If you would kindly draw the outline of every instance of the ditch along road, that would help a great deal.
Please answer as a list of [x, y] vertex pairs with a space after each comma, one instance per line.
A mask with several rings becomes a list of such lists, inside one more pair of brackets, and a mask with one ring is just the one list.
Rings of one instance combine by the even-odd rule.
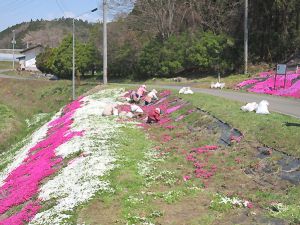
[[[269, 111], [283, 114], [295, 117], [300, 119], [300, 99], [287, 98], [287, 97], [274, 96], [263, 94], [246, 93], [242, 92], [225, 89], [226, 90], [215, 89], [195, 88], [191, 87], [194, 92], [197, 93], [207, 94], [227, 99], [236, 101], [241, 102], [241, 106], [251, 102], [255, 102], [259, 103], [262, 100], [266, 100], [270, 103], [269, 107]], [[148, 86], [167, 89], [175, 89], [179, 90], [186, 85], [150, 85]], [[132, 86], [138, 86], [136, 85], [129, 85]]]
[[2, 78], [6, 79], [10, 79], [25, 80], [36, 80], [35, 78], [27, 77], [18, 76], [12, 75], [5, 75], [5, 72], [11, 71], [9, 70], [0, 70], [0, 79]]

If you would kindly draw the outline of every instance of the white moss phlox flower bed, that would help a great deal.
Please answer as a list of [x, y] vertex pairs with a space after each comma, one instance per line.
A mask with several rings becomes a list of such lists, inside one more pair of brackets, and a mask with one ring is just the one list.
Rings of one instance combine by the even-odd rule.
[[[30, 224], [65, 224], [71, 216], [70, 213], [75, 207], [85, 202], [94, 196], [97, 191], [104, 190], [110, 190], [109, 183], [100, 178], [114, 167], [115, 158], [114, 153], [117, 146], [113, 143], [113, 139], [119, 134], [122, 124], [116, 122], [114, 117], [102, 117], [102, 112], [106, 104], [112, 104], [117, 103], [117, 99], [124, 90], [114, 90], [104, 90], [92, 95], [80, 99], [66, 107], [54, 116], [50, 122], [46, 124], [33, 134], [26, 145], [13, 155], [6, 155], [6, 161], [10, 162], [6, 168], [0, 172], [0, 193], [4, 191], [9, 182], [14, 183], [19, 181], [18, 175], [20, 168], [30, 168], [28, 177], [38, 184], [36, 188], [33, 186], [25, 197], [24, 196], [18, 197], [19, 190], [16, 189], [15, 193], [7, 194], [2, 200], [5, 207], [1, 208], [3, 214], [15, 206], [22, 205], [22, 209], [6, 218], [0, 220], [0, 224], [8, 224], [12, 222], [16, 224], [26, 221]], [[41, 166], [49, 162], [47, 169], [47, 173], [41, 175], [42, 171], [36, 174], [42, 178], [36, 178], [32, 175], [35, 164], [30, 164], [31, 161], [37, 163], [40, 156], [43, 160]], [[57, 137], [53, 137], [53, 134], [61, 134]], [[55, 138], [62, 139], [58, 142]], [[56, 148], [50, 149], [51, 146]]]

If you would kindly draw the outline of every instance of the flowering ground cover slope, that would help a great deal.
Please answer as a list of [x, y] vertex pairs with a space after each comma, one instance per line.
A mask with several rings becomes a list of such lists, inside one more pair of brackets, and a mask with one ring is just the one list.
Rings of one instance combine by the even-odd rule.
[[55, 115], [53, 119], [33, 134], [29, 143], [17, 152], [16, 155], [7, 160], [12, 162], [0, 173], [0, 224], [23, 224], [28, 221], [31, 224], [62, 224], [70, 217], [67, 212], [71, 210], [75, 207], [91, 198], [95, 193], [101, 189], [108, 189], [109, 185], [106, 181], [97, 179], [113, 167], [114, 158], [113, 154], [115, 145], [108, 140], [116, 134], [121, 125], [115, 122], [113, 118], [105, 118], [100, 116], [106, 103], [115, 102], [119, 94], [119, 91], [101, 91], [97, 94], [78, 99], [68, 105]]
[[286, 80], [284, 75], [277, 75], [275, 83], [275, 76], [274, 72], [261, 72], [258, 78], [246, 80], [242, 82], [237, 85], [238, 88], [243, 88], [250, 92], [259, 93], [269, 94], [272, 95], [285, 96], [297, 98], [300, 98], [300, 71], [295, 71], [297, 72], [288, 72], [286, 78]]

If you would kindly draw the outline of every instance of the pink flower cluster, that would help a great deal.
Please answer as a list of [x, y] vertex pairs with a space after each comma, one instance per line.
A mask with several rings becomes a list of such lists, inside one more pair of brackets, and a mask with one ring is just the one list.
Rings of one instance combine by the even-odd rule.
[[[241, 88], [247, 85], [251, 85], [253, 86], [247, 89], [250, 92], [261, 93], [273, 95], [283, 96], [287, 96], [296, 98], [300, 98], [300, 73], [290, 72], [286, 75], [286, 81], [284, 75], [277, 75], [276, 80], [276, 84], [275, 81], [275, 77], [274, 73], [267, 72], [259, 74], [262, 77], [268, 78], [262, 81], [259, 81], [255, 79], [252, 79], [244, 81], [238, 84], [237, 87]], [[286, 83], [284, 88], [284, 85], [285, 81]], [[275, 89], [274, 88], [274, 82], [275, 84]]]
[[118, 105], [117, 107], [118, 111], [121, 111], [119, 112], [123, 111], [127, 112], [131, 112], [131, 108], [130, 105], [122, 104], [124, 105]]
[[162, 142], [168, 142], [172, 140], [172, 137], [169, 135], [166, 134], [162, 136]]
[[60, 167], [61, 169], [63, 159], [55, 154], [55, 149], [72, 139], [74, 136], [83, 136], [83, 131], [79, 132], [74, 132], [70, 131], [73, 122], [72, 117], [77, 109], [81, 107], [80, 98], [65, 107], [62, 113], [62, 116], [49, 123], [49, 128], [47, 133], [47, 137], [39, 142], [33, 147], [29, 151], [27, 156], [20, 166], [13, 170], [4, 181], [4, 185], [0, 187], [0, 214], [3, 214], [13, 207], [25, 204], [22, 210], [14, 215], [0, 221], [0, 225], [23, 224], [25, 220], [28, 222], [38, 211], [40, 207], [38, 200], [33, 200], [38, 193], [39, 185], [43, 179], [54, 174]]
[[166, 97], [170, 95], [171, 95], [171, 91], [169, 90], [165, 90], [159, 94], [161, 98], [162, 97]]
[[[186, 160], [192, 162], [195, 168], [194, 173], [196, 178], [202, 178], [207, 179], [214, 175], [215, 174], [217, 170], [217, 166], [216, 165], [208, 166], [207, 164], [208, 160], [206, 157], [205, 162], [200, 162], [197, 158], [193, 153], [199, 154], [206, 154], [208, 157], [208, 154], [212, 151], [216, 150], [219, 147], [217, 146], [203, 146], [205, 147], [195, 148], [192, 150], [193, 152], [186, 155]], [[190, 175], [187, 175], [183, 177], [184, 181], [191, 179]]]
[[170, 114], [178, 110], [185, 105], [183, 104], [179, 105], [178, 105], [167, 109], [166, 112], [168, 114]]
[[230, 138], [231, 143], [232, 142], [236, 142], [237, 143], [241, 142], [241, 141], [243, 137], [244, 136], [237, 136], [231, 135]]

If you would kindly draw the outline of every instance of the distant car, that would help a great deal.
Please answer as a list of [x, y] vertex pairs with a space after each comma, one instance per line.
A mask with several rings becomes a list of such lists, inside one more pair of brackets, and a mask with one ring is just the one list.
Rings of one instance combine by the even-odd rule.
[[51, 74], [48, 74], [44, 75], [48, 78], [50, 79], [48, 80], [59, 80], [59, 78], [55, 75]]

